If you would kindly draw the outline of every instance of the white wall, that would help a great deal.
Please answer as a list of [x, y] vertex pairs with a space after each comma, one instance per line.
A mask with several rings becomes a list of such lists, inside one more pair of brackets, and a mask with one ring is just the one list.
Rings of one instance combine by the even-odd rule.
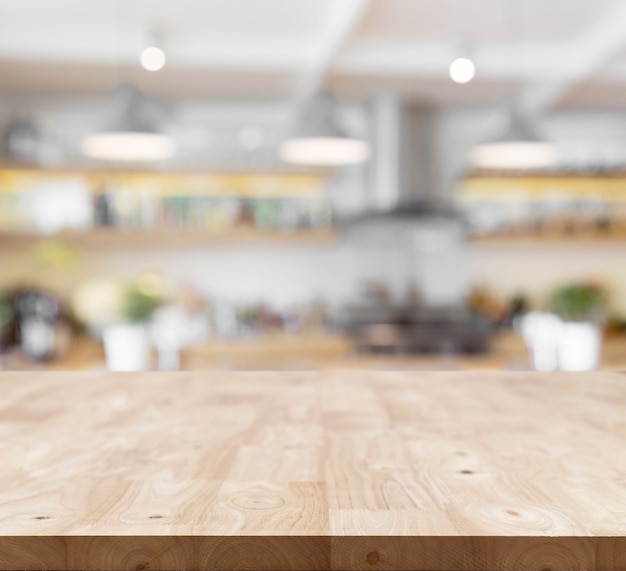
[[321, 246], [219, 247], [166, 248], [129, 246], [126, 250], [88, 249], [78, 251], [78, 261], [74, 266], [60, 270], [47, 270], [37, 264], [31, 248], [0, 251], [0, 288], [23, 282], [38, 283], [66, 295], [84, 279], [97, 277], [112, 276], [131, 279], [141, 270], [156, 270], [175, 282], [184, 282], [194, 285], [207, 296], [239, 302], [250, 301], [265, 301], [273, 304], [284, 305], [321, 298], [331, 302], [340, 302], [354, 297], [360, 277], [360, 270], [350, 249], [342, 246], [332, 247]]
[[540, 304], [552, 288], [568, 280], [592, 278], [605, 281], [612, 289], [616, 309], [626, 316], [626, 244], [569, 246], [550, 244], [540, 247], [526, 245], [473, 243], [465, 247], [430, 251], [426, 249], [414, 251], [398, 248], [394, 257], [387, 248], [368, 246], [354, 250], [351, 244], [342, 243], [337, 245], [296, 246], [257, 248], [240, 247], [148, 248], [130, 248], [124, 251], [90, 250], [79, 252], [79, 262], [73, 267], [62, 270], [49, 270], [37, 264], [31, 248], [0, 248], [0, 288], [22, 283], [35, 283], [49, 287], [65, 295], [87, 278], [109, 275], [131, 278], [142, 269], [158, 270], [175, 281], [184, 281], [195, 285], [208, 297], [236, 301], [266, 301], [280, 306], [321, 298], [334, 305], [353, 303], [358, 299], [365, 281], [377, 279], [387, 281], [394, 292], [404, 295], [404, 280], [414, 278], [421, 289], [424, 301], [432, 305], [454, 305], [464, 297], [470, 285], [486, 284], [497, 293], [508, 296], [523, 292]]
[[390, 238], [368, 229], [354, 236], [339, 239], [333, 243], [312, 245], [226, 246], [197, 245], [185, 248], [177, 245], [142, 246], [130, 244], [122, 250], [104, 247], [75, 248], [76, 262], [68, 268], [51, 270], [39, 264], [34, 243], [15, 241], [0, 246], [0, 288], [29, 283], [48, 287], [66, 297], [85, 279], [109, 276], [130, 279], [143, 270], [158, 271], [175, 283], [187, 283], [193, 285], [209, 298], [238, 302], [266, 302], [279, 306], [321, 299], [334, 306], [357, 303], [362, 297], [365, 283], [376, 281], [386, 283], [395, 299], [401, 302], [407, 294], [407, 285], [411, 281], [418, 286], [423, 303], [436, 306], [457, 305], [464, 294], [467, 282], [457, 237], [453, 232], [447, 241], [448, 232], [422, 226], [412, 231], [395, 232]]

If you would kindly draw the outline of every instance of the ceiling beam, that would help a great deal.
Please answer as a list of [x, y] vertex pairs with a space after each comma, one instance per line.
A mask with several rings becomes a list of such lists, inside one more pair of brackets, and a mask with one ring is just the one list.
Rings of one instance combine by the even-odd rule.
[[[361, 76], [374, 75], [382, 77], [415, 78], [430, 80], [449, 79], [449, 63], [458, 55], [458, 51], [448, 40], [427, 40], [399, 41], [391, 39], [373, 44], [353, 47], [342, 51], [333, 63], [333, 69], [339, 74], [348, 76], [352, 75]], [[525, 78], [524, 68], [531, 70], [533, 78], [538, 81], [555, 77], [562, 69], [563, 58], [567, 56], [568, 50], [561, 44], [547, 47], [543, 45], [530, 45], [524, 47], [523, 56], [527, 63], [523, 66], [511, 64], [522, 60], [522, 53], [519, 46], [504, 46], [484, 43], [476, 56], [478, 68], [477, 80], [513, 81], [518, 82]]]
[[354, 30], [365, 14], [372, 0], [340, 0], [331, 2], [328, 17], [320, 36], [315, 58], [300, 77], [295, 87], [293, 95], [293, 102], [297, 108], [301, 107], [321, 86], [328, 70], [333, 62], [335, 56], [341, 47]]
[[561, 76], [555, 77], [554, 81], [546, 82], [528, 88], [522, 93], [521, 102], [526, 108], [535, 113], [541, 113], [555, 106], [574, 88], [593, 76], [622, 52], [626, 47], [626, 2], [617, 2], [612, 6], [578, 39], [573, 41], [566, 55], [567, 61], [563, 61], [563, 71]]

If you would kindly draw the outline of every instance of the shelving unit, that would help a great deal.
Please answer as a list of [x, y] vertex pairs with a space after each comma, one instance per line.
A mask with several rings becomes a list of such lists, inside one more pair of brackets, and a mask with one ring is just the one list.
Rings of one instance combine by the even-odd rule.
[[517, 176], [482, 175], [468, 177], [459, 183], [458, 194], [460, 208], [466, 214], [469, 226], [469, 242], [473, 244], [490, 244], [508, 246], [523, 245], [540, 247], [549, 245], [568, 246], [624, 246], [626, 242], [626, 174], [615, 172], [612, 176], [575, 175], [564, 173], [551, 175], [537, 175], [521, 174]]
[[[0, 168], [0, 247], [33, 244], [41, 240], [54, 239], [81, 248], [172, 247], [313, 244], [331, 242], [337, 238], [330, 209], [321, 192], [326, 179], [320, 174], [269, 173], [217, 173], [50, 171], [24, 168]], [[67, 200], [79, 203], [78, 219], [65, 220], [66, 211], [56, 208]], [[58, 218], [48, 225], [45, 219], [49, 208]], [[44, 203], [38, 203], [35, 216], [35, 202], [43, 191]], [[70, 196], [63, 195], [69, 188]]]

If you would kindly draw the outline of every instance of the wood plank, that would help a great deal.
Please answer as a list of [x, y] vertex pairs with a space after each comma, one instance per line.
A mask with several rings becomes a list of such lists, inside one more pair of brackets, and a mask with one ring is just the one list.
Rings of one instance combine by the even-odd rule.
[[195, 249], [210, 247], [238, 247], [265, 246], [288, 247], [303, 245], [321, 245], [332, 244], [340, 239], [339, 233], [334, 228], [272, 229], [264, 229], [240, 227], [221, 231], [164, 228], [158, 229], [97, 228], [85, 230], [64, 230], [52, 235], [47, 235], [34, 231], [8, 231], [0, 230], [0, 248], [29, 248], [41, 241], [53, 239], [80, 250], [120, 248], [144, 248], [175, 249], [180, 247]]
[[582, 570], [623, 571], [626, 565], [626, 376], [607, 373], [594, 374], [371, 372], [322, 372], [104, 373], [1, 373], [0, 381], [0, 570], [93, 570], [362, 569], [561, 571]]

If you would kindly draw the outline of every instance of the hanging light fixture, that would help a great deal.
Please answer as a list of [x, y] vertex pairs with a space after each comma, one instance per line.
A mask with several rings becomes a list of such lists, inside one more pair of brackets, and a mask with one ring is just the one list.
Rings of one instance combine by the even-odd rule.
[[[507, 101], [507, 122], [502, 131], [491, 140], [476, 146], [472, 149], [469, 159], [472, 165], [479, 168], [504, 170], [509, 169], [521, 170], [548, 167], [556, 161], [556, 150], [555, 145], [543, 137], [534, 117], [530, 114], [530, 110], [524, 106], [518, 93]], [[518, 0], [508, 0], [509, 12], [512, 32], [517, 28], [517, 34], [511, 33], [512, 37], [517, 35], [520, 45], [520, 53], [523, 57], [524, 34], [521, 27], [524, 20], [521, 10], [523, 3]], [[524, 61], [522, 56], [518, 64], [520, 70], [524, 71]]]
[[550, 166], [556, 159], [556, 151], [554, 145], [542, 137], [537, 126], [533, 121], [529, 114], [522, 111], [518, 105], [510, 104], [508, 111], [508, 119], [506, 127], [498, 136], [487, 142], [478, 145], [473, 148], [470, 155], [470, 162], [475, 167], [487, 169], [532, 169]]
[[170, 157], [174, 154], [175, 146], [171, 137], [161, 132], [150, 117], [147, 107], [148, 102], [144, 95], [132, 84], [122, 84], [116, 88], [112, 95], [110, 105], [111, 120], [109, 125], [103, 130], [90, 134], [83, 139], [81, 146], [82, 153], [91, 158], [119, 161], [143, 161], [162, 160]]
[[476, 71], [476, 67], [472, 56], [473, 48], [467, 40], [460, 41], [456, 50], [457, 56], [451, 62], [449, 68], [449, 73], [450, 77], [455, 83], [464, 84], [469, 82], [475, 77]]
[[146, 46], [142, 51], [140, 57], [140, 62], [143, 68], [148, 71], [155, 72], [161, 70], [166, 65], [167, 59], [165, 52], [163, 48], [160, 34], [155, 30], [150, 30]]
[[348, 136], [338, 123], [337, 112], [338, 105], [336, 99], [328, 93], [321, 93], [315, 96], [303, 114], [302, 119], [293, 136], [283, 143], [280, 150], [280, 157], [286, 162], [294, 164], [318, 166], [334, 166], [360, 163], [366, 161], [370, 154], [370, 146], [366, 141]]

